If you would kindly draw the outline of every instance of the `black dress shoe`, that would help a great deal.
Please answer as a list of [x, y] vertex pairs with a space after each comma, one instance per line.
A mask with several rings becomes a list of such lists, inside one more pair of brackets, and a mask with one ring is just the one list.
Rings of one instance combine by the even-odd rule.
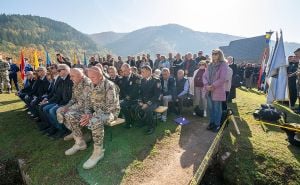
[[149, 128], [146, 132], [147, 135], [150, 135], [154, 133], [154, 128]]
[[51, 137], [55, 139], [57, 139], [65, 137], [67, 134], [67, 132], [63, 130], [60, 130], [58, 131], [54, 134], [49, 137]]
[[206, 129], [209, 130], [215, 129], [214, 128], [214, 124], [210, 123]]
[[46, 135], [50, 137], [56, 133], [57, 131], [57, 129], [52, 127], [48, 130]]

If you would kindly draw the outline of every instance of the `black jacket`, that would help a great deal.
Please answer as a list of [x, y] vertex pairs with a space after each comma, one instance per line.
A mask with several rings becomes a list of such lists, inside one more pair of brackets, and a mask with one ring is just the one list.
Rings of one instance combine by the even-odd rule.
[[130, 77], [124, 77], [119, 81], [120, 95], [120, 99], [124, 99], [126, 98], [128, 100], [137, 100], [139, 97], [141, 82], [141, 78], [137, 75], [133, 73], [132, 73]]
[[159, 79], [161, 80], [161, 84], [162, 92], [163, 96], [171, 95], [173, 100], [174, 99], [176, 98], [176, 86], [175, 79], [173, 77], [169, 77], [168, 81], [168, 85], [167, 89], [168, 88], [166, 92], [164, 92], [164, 82], [163, 78]]
[[47, 94], [48, 89], [49, 85], [49, 81], [47, 79], [45, 75], [44, 79], [39, 78], [34, 84], [33, 87], [32, 91], [29, 93], [27, 94], [30, 96], [37, 96], [40, 100], [43, 95]]
[[150, 77], [150, 80], [142, 79], [141, 84], [141, 88], [140, 96], [139, 100], [143, 102], [144, 103], [148, 103], [146, 104], [150, 105], [153, 103], [159, 103], [159, 98], [161, 94], [161, 84], [160, 79], [154, 77]]
[[69, 74], [64, 81], [61, 77], [61, 79], [57, 85], [55, 92], [53, 96], [48, 102], [56, 103], [60, 106], [66, 105], [68, 103], [72, 96], [72, 89], [73, 83], [70, 79], [70, 78]]
[[[58, 76], [55, 83], [52, 88], [49, 94], [48, 95], [48, 102], [53, 103], [57, 103], [56, 100], [55, 94], [59, 91], [58, 88], [62, 80], [60, 76]], [[54, 83], [54, 82], [55, 81], [51, 82]]]
[[21, 92], [22, 93], [28, 93], [32, 91], [34, 82], [36, 81], [34, 79], [28, 80], [30, 79], [27, 80], [28, 86], [22, 89]]
[[117, 85], [119, 86], [119, 83], [122, 78], [120, 76], [116, 76], [115, 79], [113, 79], [109, 77], [108, 79], [113, 82]]

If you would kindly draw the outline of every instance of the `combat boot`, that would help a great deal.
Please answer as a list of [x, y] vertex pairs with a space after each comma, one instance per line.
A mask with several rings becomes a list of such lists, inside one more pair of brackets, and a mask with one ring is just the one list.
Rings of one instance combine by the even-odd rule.
[[94, 167], [98, 162], [99, 161], [104, 157], [104, 151], [105, 151], [102, 146], [94, 145], [94, 149], [92, 154], [88, 160], [83, 164], [83, 168], [86, 169], [90, 169]]
[[88, 147], [87, 146], [85, 142], [82, 137], [75, 137], [74, 135], [75, 144], [69, 149], [65, 151], [65, 155], [70, 156], [68, 155], [72, 155], [76, 153], [80, 150], [84, 150]]

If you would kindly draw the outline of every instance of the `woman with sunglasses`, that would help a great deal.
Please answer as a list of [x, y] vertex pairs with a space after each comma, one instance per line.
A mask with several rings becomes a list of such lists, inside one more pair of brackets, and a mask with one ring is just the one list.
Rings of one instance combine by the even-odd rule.
[[203, 79], [204, 86], [207, 92], [206, 95], [207, 97], [208, 109], [210, 120], [209, 126], [207, 128], [208, 130], [212, 130], [214, 132], [218, 132], [220, 128], [221, 123], [222, 109], [222, 102], [226, 100], [225, 84], [227, 73], [227, 65], [225, 61], [223, 52], [219, 49], [214, 49], [212, 52], [212, 60], [210, 64], [209, 62], [207, 69], [204, 74]]

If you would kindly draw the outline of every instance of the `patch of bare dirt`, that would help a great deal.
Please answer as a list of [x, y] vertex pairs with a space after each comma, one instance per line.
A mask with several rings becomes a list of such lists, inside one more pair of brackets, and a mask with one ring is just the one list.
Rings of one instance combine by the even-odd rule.
[[216, 134], [206, 130], [207, 124], [201, 119], [192, 117], [190, 124], [181, 127], [181, 129], [170, 136], [163, 139], [155, 145], [150, 155], [143, 161], [141, 163], [138, 168], [129, 169], [129, 173], [123, 178], [122, 184], [127, 185], [165, 185], [179, 185], [188, 184], [197, 170], [202, 160], [210, 146]]

